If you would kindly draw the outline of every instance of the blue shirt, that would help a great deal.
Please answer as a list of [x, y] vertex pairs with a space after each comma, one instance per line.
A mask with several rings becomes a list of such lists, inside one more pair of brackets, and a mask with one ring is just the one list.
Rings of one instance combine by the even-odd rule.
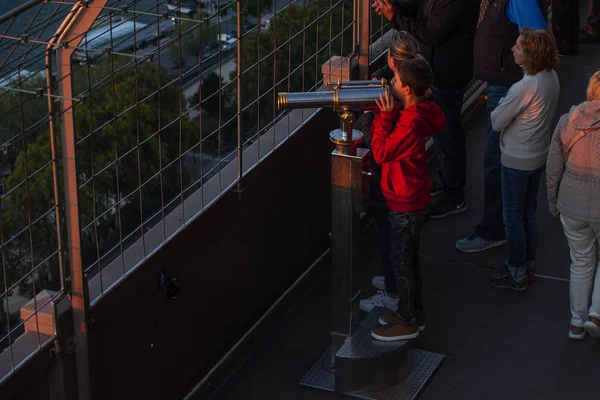
[[518, 25], [520, 30], [524, 27], [528, 27], [534, 29], [543, 29], [547, 28], [547, 22], [543, 15], [537, 0], [508, 0], [505, 9], [505, 14], [508, 20], [513, 23]]

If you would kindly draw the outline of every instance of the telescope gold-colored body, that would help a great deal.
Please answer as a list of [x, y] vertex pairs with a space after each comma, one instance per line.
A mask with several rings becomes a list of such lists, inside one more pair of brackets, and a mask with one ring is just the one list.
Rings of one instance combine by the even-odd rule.
[[369, 110], [377, 108], [375, 100], [380, 98], [381, 95], [385, 96], [390, 90], [386, 79], [379, 81], [339, 81], [336, 83], [325, 83], [331, 89], [327, 91], [309, 92], [299, 92], [293, 93], [279, 92], [277, 104], [279, 110], [291, 109], [331, 107], [337, 112]]

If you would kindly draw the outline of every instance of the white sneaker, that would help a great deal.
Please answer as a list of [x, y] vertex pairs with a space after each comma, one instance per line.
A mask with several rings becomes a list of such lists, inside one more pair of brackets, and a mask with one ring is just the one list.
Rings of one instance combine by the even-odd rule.
[[[589, 320], [584, 323], [584, 328], [587, 333], [591, 336], [595, 338], [600, 339], [600, 326]], [[362, 309], [362, 304], [361, 307]]]
[[586, 334], [586, 331], [584, 330], [583, 329], [582, 333], [578, 334], [573, 333], [572, 329], [569, 329], [569, 332], [568, 337], [571, 339], [577, 340], [581, 340], [585, 338]]
[[366, 312], [371, 312], [373, 308], [378, 307], [386, 308], [394, 312], [398, 310], [398, 299], [393, 299], [387, 296], [386, 291], [378, 291], [375, 295], [369, 298], [360, 301], [360, 309]]
[[384, 291], [385, 289], [385, 277], [383, 276], [374, 276], [372, 280], [372, 285], [377, 289], [381, 291]]

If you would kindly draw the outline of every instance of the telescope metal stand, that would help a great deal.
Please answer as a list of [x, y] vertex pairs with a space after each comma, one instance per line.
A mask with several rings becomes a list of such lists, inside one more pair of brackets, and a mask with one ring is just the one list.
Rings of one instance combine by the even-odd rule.
[[330, 139], [337, 145], [331, 156], [332, 245], [332, 311], [330, 337], [332, 345], [313, 366], [299, 383], [305, 386], [339, 392], [363, 399], [414, 399], [442, 360], [444, 355], [411, 349], [408, 341], [382, 342], [371, 339], [370, 331], [378, 325], [379, 315], [386, 310], [375, 308], [359, 325], [358, 318], [360, 312], [357, 301], [361, 293], [356, 281], [360, 267], [360, 215], [364, 211], [368, 190], [368, 170], [369, 149], [357, 148], [363, 137], [362, 132], [352, 129], [355, 119], [354, 113], [347, 110], [342, 114], [342, 128], [330, 132]]

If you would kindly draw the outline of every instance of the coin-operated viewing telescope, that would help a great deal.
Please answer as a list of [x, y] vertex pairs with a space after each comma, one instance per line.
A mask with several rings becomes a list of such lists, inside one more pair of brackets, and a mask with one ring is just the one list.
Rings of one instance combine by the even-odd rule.
[[[381, 368], [360, 368], [355, 363], [356, 357], [347, 356], [342, 347], [347, 343], [352, 343], [346, 339], [356, 332], [358, 316], [357, 300], [360, 290], [355, 277], [361, 274], [360, 254], [360, 216], [368, 204], [371, 170], [370, 165], [371, 159], [369, 149], [357, 147], [363, 138], [363, 133], [352, 128], [357, 118], [355, 113], [366, 110], [373, 110], [377, 108], [376, 100], [390, 93], [391, 88], [386, 80], [364, 80], [360, 81], [339, 81], [335, 83], [328, 82], [324, 91], [300, 93], [278, 93], [278, 106], [279, 110], [290, 109], [329, 107], [339, 114], [341, 121], [341, 128], [330, 132], [330, 139], [337, 145], [331, 156], [331, 202], [332, 302], [332, 319], [330, 329], [330, 364], [335, 366], [335, 389], [342, 392], [360, 391], [365, 387], [375, 388], [380, 381]], [[392, 375], [397, 378], [401, 376], [402, 361], [394, 360]], [[360, 376], [366, 379], [357, 379], [356, 371], [361, 371]], [[373, 354], [379, 354], [379, 349], [375, 349]], [[364, 342], [372, 343], [370, 338]], [[360, 338], [357, 343], [363, 343]]]
[[338, 152], [342, 154], [353, 154], [357, 144], [362, 141], [363, 133], [352, 128], [356, 119], [355, 111], [373, 110], [377, 108], [375, 100], [389, 93], [391, 89], [386, 80], [339, 81], [335, 83], [329, 82], [325, 85], [330, 89], [326, 91], [293, 93], [279, 92], [278, 97], [278, 110], [324, 107], [330, 107], [341, 116], [342, 127], [331, 132], [329, 137], [336, 145]]
[[369, 149], [358, 147], [363, 137], [362, 132], [352, 129], [356, 118], [355, 112], [377, 109], [376, 100], [390, 93], [391, 89], [386, 80], [372, 81], [340, 81], [326, 84], [327, 90], [318, 92], [278, 94], [278, 109], [289, 109], [329, 107], [341, 116], [341, 128], [330, 131], [330, 139], [337, 145], [331, 155], [331, 251], [332, 257], [330, 346], [329, 357], [330, 370], [322, 367], [326, 361], [321, 357], [301, 382], [305, 386], [331, 389], [330, 383], [322, 385], [315, 382], [331, 382], [331, 371], [334, 371], [334, 391], [345, 393], [366, 393], [385, 389], [397, 384], [409, 375], [411, 364], [408, 357], [409, 342], [401, 341], [384, 343], [371, 340], [370, 331], [377, 323], [379, 311], [374, 310], [374, 317], [366, 318], [362, 323], [362, 329], [358, 324], [358, 301], [361, 291], [356, 278], [361, 275], [363, 270], [360, 254], [361, 240], [360, 229], [361, 213], [366, 209], [371, 185], [380, 182], [370, 182], [371, 171], [370, 164], [371, 159]]

